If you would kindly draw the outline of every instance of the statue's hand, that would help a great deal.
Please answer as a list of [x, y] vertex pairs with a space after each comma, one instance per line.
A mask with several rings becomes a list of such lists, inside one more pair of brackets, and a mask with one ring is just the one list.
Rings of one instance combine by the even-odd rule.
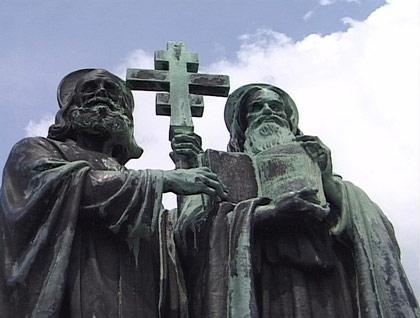
[[227, 189], [218, 178], [216, 174], [211, 172], [210, 168], [204, 167], [199, 168], [185, 169], [180, 169], [168, 171], [164, 171], [164, 192], [172, 192], [179, 195], [190, 195], [203, 193], [212, 196], [217, 196], [223, 199], [227, 199]]
[[279, 220], [289, 218], [304, 217], [308, 216], [322, 221], [330, 212], [329, 206], [322, 206], [316, 203], [315, 196], [318, 190], [308, 188], [304, 188], [299, 191], [294, 191], [283, 194], [279, 197], [271, 202], [269, 204], [257, 207], [255, 215], [257, 223], [258, 222], [264, 223], [271, 220]]
[[321, 142], [321, 140], [316, 136], [301, 135], [303, 136], [297, 136], [296, 139], [302, 146], [308, 154], [314, 161], [318, 163], [319, 168], [320, 168], [323, 180], [332, 178], [333, 174], [332, 173], [332, 165], [331, 152], [329, 148]]
[[193, 168], [198, 166], [198, 155], [203, 152], [202, 147], [201, 149], [202, 144], [201, 137], [194, 133], [189, 134], [176, 134], [173, 138], [171, 142], [171, 146], [173, 151], [170, 154], [171, 159], [176, 163], [181, 161], [184, 168]]

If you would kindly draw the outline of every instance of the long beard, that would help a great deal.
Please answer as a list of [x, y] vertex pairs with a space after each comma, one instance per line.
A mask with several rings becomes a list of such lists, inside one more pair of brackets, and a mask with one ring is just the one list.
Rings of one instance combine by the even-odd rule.
[[250, 125], [247, 129], [245, 133], [245, 138], [244, 148], [247, 153], [257, 154], [270, 148], [288, 143], [294, 139], [294, 135], [293, 134], [288, 127], [283, 126], [276, 122], [270, 121], [266, 122], [264, 121], [254, 125]]
[[99, 112], [97, 107], [90, 108], [75, 108], [70, 112], [72, 126], [73, 130], [80, 134], [85, 134], [107, 138], [116, 139], [126, 137], [132, 129], [132, 122], [127, 116], [117, 111], [108, 110], [104, 113]]

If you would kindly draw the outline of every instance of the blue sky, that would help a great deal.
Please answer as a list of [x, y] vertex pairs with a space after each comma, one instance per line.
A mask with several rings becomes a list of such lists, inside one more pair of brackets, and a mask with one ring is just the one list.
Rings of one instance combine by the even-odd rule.
[[[199, 53], [202, 72], [222, 73], [231, 76], [232, 89], [250, 82], [269, 82], [285, 89], [295, 100], [300, 111], [301, 129], [308, 134], [318, 135], [332, 149], [335, 171], [364, 189], [382, 208], [394, 224], [401, 248], [404, 265], [418, 296], [420, 292], [420, 239], [419, 235], [420, 185], [419, 91], [420, 81], [420, 9], [417, 0], [330, 0], [251, 1], [247, 0], [205, 1], [182, 0], [152, 1], [20, 1], [2, 1], [0, 5], [0, 104], [2, 108], [1, 125], [0, 163], [2, 167], [13, 144], [27, 135], [44, 135], [57, 109], [56, 88], [63, 76], [76, 69], [96, 67], [108, 69], [123, 76], [127, 67], [153, 68], [153, 50], [164, 49], [168, 40], [185, 41], [190, 50]], [[136, 136], [146, 151], [142, 159], [130, 163], [130, 168], [173, 168], [168, 157], [169, 147], [167, 139], [168, 119], [154, 116], [154, 93], [136, 93]], [[197, 131], [203, 138], [205, 148], [225, 149], [227, 135], [223, 122], [223, 98], [205, 98], [206, 107], [204, 117], [195, 121]], [[174, 201], [169, 198], [166, 202], [170, 206]]]
[[[0, 5], [0, 63], [1, 67], [0, 90], [0, 104], [4, 109], [1, 120], [3, 142], [0, 146], [0, 166], [3, 162], [10, 147], [25, 134], [25, 127], [30, 119], [36, 118], [44, 112], [54, 112], [56, 108], [55, 95], [56, 87], [62, 76], [73, 70], [88, 67], [99, 67], [111, 69], [125, 58], [132, 51], [139, 48], [149, 52], [165, 47], [167, 40], [184, 40], [189, 47], [200, 54], [202, 65], [208, 64], [223, 58], [234, 58], [240, 44], [238, 37], [243, 34], [251, 33], [260, 28], [266, 28], [285, 33], [296, 41], [311, 33], [325, 34], [347, 28], [340, 20], [348, 16], [358, 20], [366, 18], [374, 9], [381, 5], [383, 1], [372, 0], [357, 2], [338, 1], [334, 4], [321, 6], [317, 1], [300, 0], [288, 1], [261, 0], [257, 1], [241, 0], [213, 1], [206, 0], [144, 1], [115, 1], [105, 0], [83, 1], [57, 1], [53, 0], [33, 1], [2, 1]], [[314, 12], [311, 18], [304, 22], [303, 17], [310, 11]]]

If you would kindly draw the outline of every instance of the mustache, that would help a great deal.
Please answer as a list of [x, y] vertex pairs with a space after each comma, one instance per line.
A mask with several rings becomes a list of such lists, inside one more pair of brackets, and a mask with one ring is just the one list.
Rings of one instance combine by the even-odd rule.
[[119, 111], [112, 111], [109, 107], [101, 105], [88, 108], [80, 107], [75, 107], [69, 111], [69, 115], [72, 121], [77, 121], [81, 124], [85, 126], [103, 126], [111, 127], [120, 123], [124, 122], [127, 127], [132, 128], [134, 124], [132, 120], [125, 114]]
[[90, 106], [74, 107], [68, 112], [72, 115], [76, 114], [77, 113], [83, 115], [89, 115], [89, 114], [94, 117], [121, 117], [127, 120], [131, 121], [126, 114], [122, 112], [116, 108], [111, 108], [108, 104], [102, 103], [95, 103], [95, 106]]
[[274, 114], [270, 114], [272, 115], [263, 115], [258, 117], [254, 120], [251, 122], [250, 126], [257, 126], [263, 123], [264, 122], [272, 122], [277, 123], [277, 124], [282, 126], [286, 126], [290, 129], [290, 125], [289, 121], [281, 116]]
[[92, 108], [99, 104], [100, 105], [105, 105], [113, 111], [114, 111], [118, 109], [118, 104], [112, 99], [108, 97], [96, 97], [96, 96], [89, 99], [82, 104], [82, 107], [88, 108]]
[[122, 115], [108, 116], [102, 116], [97, 113], [93, 114], [86, 112], [82, 113], [72, 113], [70, 121], [72, 127], [77, 130], [89, 131], [91, 133], [96, 134], [100, 134], [104, 136], [110, 136], [133, 129], [133, 123], [126, 117]]

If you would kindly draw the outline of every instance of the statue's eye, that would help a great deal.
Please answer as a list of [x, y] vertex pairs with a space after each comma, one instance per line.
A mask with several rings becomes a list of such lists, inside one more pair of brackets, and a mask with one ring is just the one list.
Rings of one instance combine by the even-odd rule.
[[104, 85], [105, 90], [110, 93], [113, 94], [117, 95], [118, 94], [121, 92], [121, 88], [116, 84], [111, 82], [105, 82]]
[[259, 102], [254, 102], [256, 103], [252, 103], [250, 108], [250, 112], [257, 112], [261, 110], [263, 105]]
[[95, 81], [91, 81], [84, 83], [82, 89], [84, 92], [89, 93], [96, 91], [97, 87], [97, 83], [96, 85]]
[[278, 102], [274, 101], [276, 102], [272, 102], [270, 103], [270, 107], [273, 111], [277, 112], [280, 112], [282, 109], [282, 105]]

